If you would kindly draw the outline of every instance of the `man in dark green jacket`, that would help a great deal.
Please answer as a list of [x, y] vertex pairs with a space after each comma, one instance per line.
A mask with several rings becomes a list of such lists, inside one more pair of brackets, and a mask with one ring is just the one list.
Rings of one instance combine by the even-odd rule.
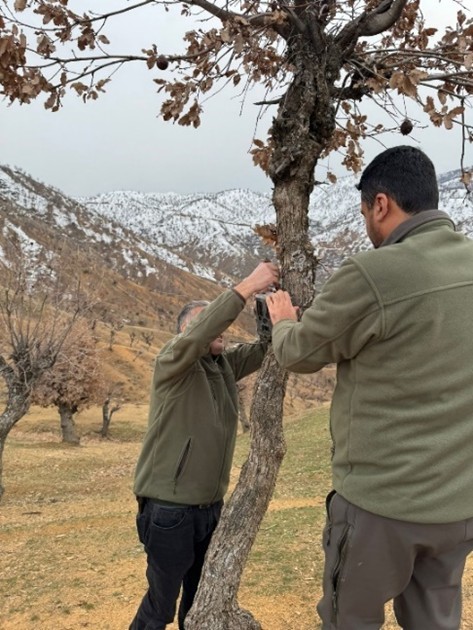
[[270, 263], [262, 263], [234, 289], [227, 290], [212, 302], [191, 302], [184, 307], [178, 318], [178, 333], [161, 351], [157, 357], [152, 384], [148, 428], [136, 469], [134, 489], [139, 505], [137, 520], [138, 534], [147, 554], [147, 576], [149, 587], [129, 630], [162, 630], [174, 619], [177, 599], [182, 585], [182, 593], [179, 611], [179, 628], [183, 630], [185, 616], [190, 609], [197, 589], [205, 554], [218, 521], [224, 497], [228, 487], [238, 421], [238, 395], [236, 382], [259, 368], [266, 350], [266, 343], [242, 344], [225, 352], [222, 334], [241, 312], [247, 299], [278, 282], [278, 268]]
[[332, 362], [337, 362], [337, 382], [331, 409], [333, 491], [327, 499], [327, 525], [324, 533], [325, 567], [323, 597], [317, 608], [325, 629], [373, 630], [384, 625], [384, 603], [393, 599], [395, 614], [403, 630], [458, 630], [461, 622], [461, 583], [466, 557], [473, 548], [473, 241], [456, 231], [448, 215], [438, 210], [438, 188], [433, 164], [420, 150], [410, 147], [396, 147], [380, 154], [364, 171], [359, 185], [366, 230], [376, 249], [350, 257], [331, 278], [298, 323], [289, 295], [281, 290], [267, 299], [273, 326], [273, 348], [279, 363], [290, 371], [311, 373]]

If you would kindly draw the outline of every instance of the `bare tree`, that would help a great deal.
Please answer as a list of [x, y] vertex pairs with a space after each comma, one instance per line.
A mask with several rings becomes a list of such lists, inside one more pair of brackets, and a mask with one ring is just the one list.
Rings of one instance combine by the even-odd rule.
[[32, 403], [45, 407], [54, 406], [58, 407], [63, 442], [71, 444], [79, 444], [80, 438], [76, 430], [74, 417], [76, 413], [93, 405], [101, 403], [107, 394], [107, 388], [103, 378], [99, 353], [97, 347], [97, 340], [91, 333], [87, 320], [82, 320], [68, 336], [61, 348], [53, 367], [43, 373], [37, 382], [33, 392]]
[[141, 336], [146, 346], [147, 350], [149, 350], [154, 339], [154, 333], [146, 332], [141, 332]]
[[109, 433], [109, 428], [113, 414], [121, 409], [123, 402], [120, 393], [120, 388], [116, 386], [111, 386], [108, 390], [104, 401], [102, 405], [102, 427], [100, 432], [102, 438], [107, 438]]
[[137, 335], [136, 336], [136, 332], [133, 330], [132, 330], [128, 332], [130, 341], [130, 348], [132, 348]]
[[113, 345], [115, 340], [116, 334], [119, 331], [124, 327], [124, 321], [110, 320], [109, 325], [110, 326], [109, 341], [108, 347], [109, 351], [113, 351]]
[[[69, 87], [85, 101], [97, 98], [105, 89], [114, 71], [125, 63], [145, 63], [164, 98], [161, 107], [162, 117], [182, 125], [199, 126], [205, 98], [223, 84], [234, 85], [244, 97], [253, 83], [261, 83], [268, 93], [261, 107], [275, 105], [277, 110], [266, 141], [254, 139], [253, 158], [271, 177], [277, 221], [273, 234], [282, 270], [283, 285], [303, 309], [312, 301], [317, 262], [308, 234], [308, 205], [315, 182], [315, 169], [321, 159], [335, 151], [342, 152], [344, 166], [356, 172], [362, 167], [363, 141], [390, 131], [374, 114], [369, 120], [362, 108], [366, 99], [392, 118], [392, 126], [407, 136], [418, 124], [395, 99], [396, 94], [418, 106], [419, 115], [436, 126], [462, 128], [461, 162], [463, 182], [468, 186], [472, 176], [464, 164], [465, 145], [473, 140], [470, 105], [473, 92], [473, 22], [459, 1], [449, 0], [456, 12], [451, 25], [442, 32], [430, 27], [423, 11], [432, 4], [427, 0], [248, 0], [219, 3], [208, 0], [145, 0], [117, 6], [113, 11], [101, 13], [71, 11], [66, 0], [4, 0], [0, 52], [1, 83], [6, 97], [26, 104], [41, 94], [46, 96], [45, 106], [57, 112]], [[237, 487], [223, 514], [208, 555], [198, 594], [185, 626], [190, 630], [228, 630], [260, 627], [257, 621], [237, 604], [237, 593], [245, 561], [272, 494], [285, 449], [281, 420], [286, 379], [270, 352], [261, 370], [251, 413], [252, 445]], [[144, 8], [182, 12], [185, 52], [161, 51], [155, 43], [138, 52], [113, 53], [105, 30], [111, 21]], [[202, 20], [198, 29], [188, 30], [185, 18], [197, 16]], [[154, 74], [170, 69], [175, 71], [158, 77]], [[334, 181], [334, 175], [327, 172], [327, 180]]]
[[5, 409], [0, 415], [0, 498], [4, 490], [2, 483], [3, 471], [3, 452], [6, 439], [11, 429], [27, 412], [31, 404], [33, 388], [44, 373], [53, 367], [66, 340], [77, 324], [80, 315], [84, 313], [87, 307], [78, 285], [71, 291], [70, 287], [66, 290], [63, 277], [52, 272], [47, 279], [41, 277], [38, 268], [33, 261], [29, 262], [20, 257], [13, 263], [1, 269], [4, 286], [0, 292], [0, 374], [6, 384], [7, 396]]

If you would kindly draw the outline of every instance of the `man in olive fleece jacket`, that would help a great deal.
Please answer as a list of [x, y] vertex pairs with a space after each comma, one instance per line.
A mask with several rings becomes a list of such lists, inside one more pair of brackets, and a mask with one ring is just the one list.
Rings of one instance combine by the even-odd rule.
[[242, 344], [225, 352], [222, 334], [241, 312], [248, 298], [276, 283], [279, 277], [277, 267], [270, 263], [261, 263], [251, 274], [233, 289], [224, 292], [212, 302], [191, 302], [184, 307], [178, 318], [178, 333], [161, 351], [157, 357], [152, 384], [148, 428], [136, 469], [134, 491], [138, 499], [137, 531], [147, 554], [147, 577], [149, 586], [129, 630], [162, 630], [174, 619], [177, 599], [182, 585], [182, 593], [178, 616], [180, 629], [184, 629], [184, 620], [193, 603], [207, 549], [218, 521], [224, 496], [228, 487], [238, 421], [238, 395], [236, 382], [259, 368], [266, 352], [266, 343]]
[[473, 548], [473, 242], [456, 231], [448, 215], [438, 210], [438, 188], [433, 164], [420, 150], [409, 147], [396, 147], [380, 154], [364, 171], [359, 186], [367, 232], [376, 249], [350, 257], [331, 278], [298, 323], [289, 295], [281, 290], [267, 299], [273, 326], [273, 348], [279, 363], [290, 371], [311, 373], [332, 362], [337, 362], [337, 383], [331, 407], [333, 491], [327, 499], [327, 523], [323, 539], [325, 554], [324, 593], [318, 608], [324, 629], [361, 630], [380, 628], [384, 622], [384, 604], [393, 598], [396, 618], [404, 630], [459, 630], [461, 619], [461, 583], [466, 557]]

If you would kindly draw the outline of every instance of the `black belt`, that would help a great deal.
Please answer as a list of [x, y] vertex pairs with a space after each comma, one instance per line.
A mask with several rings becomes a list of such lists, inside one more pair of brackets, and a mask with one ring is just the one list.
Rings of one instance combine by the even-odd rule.
[[137, 497], [138, 502], [141, 508], [147, 500], [148, 501], [154, 504], [159, 505], [164, 507], [179, 508], [177, 509], [188, 508], [205, 509], [211, 507], [220, 501], [207, 504], [184, 504], [167, 501], [159, 499], [155, 499], [146, 497]]

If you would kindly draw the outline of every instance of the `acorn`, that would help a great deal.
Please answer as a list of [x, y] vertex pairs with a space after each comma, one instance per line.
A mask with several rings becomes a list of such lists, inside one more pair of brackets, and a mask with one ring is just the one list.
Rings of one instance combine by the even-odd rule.
[[169, 67], [169, 63], [167, 59], [164, 55], [159, 55], [157, 58], [156, 62], [156, 66], [161, 70], [165, 70]]
[[412, 121], [406, 118], [402, 123], [400, 127], [400, 130], [401, 134], [405, 136], [410, 134], [411, 133], [413, 129], [413, 125]]

